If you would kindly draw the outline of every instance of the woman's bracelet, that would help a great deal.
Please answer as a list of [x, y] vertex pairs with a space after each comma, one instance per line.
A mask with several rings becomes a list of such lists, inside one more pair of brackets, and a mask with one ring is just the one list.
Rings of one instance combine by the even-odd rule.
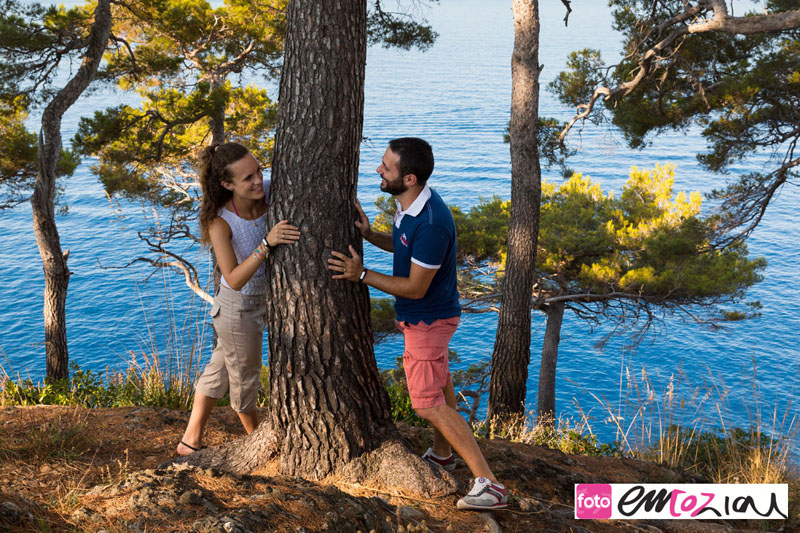
[[269, 243], [266, 238], [263, 238], [261, 242], [268, 250], [272, 251], [277, 245], [274, 246], [269, 244]]
[[263, 261], [264, 260], [266, 256], [266, 252], [261, 250], [260, 245], [254, 250], [254, 252], [253, 253], [259, 261]]

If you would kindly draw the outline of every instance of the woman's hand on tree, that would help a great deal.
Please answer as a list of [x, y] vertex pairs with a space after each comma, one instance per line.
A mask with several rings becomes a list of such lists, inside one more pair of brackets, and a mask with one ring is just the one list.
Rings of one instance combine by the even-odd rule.
[[268, 233], [266, 237], [268, 244], [272, 247], [282, 244], [291, 244], [299, 240], [300, 236], [300, 232], [298, 227], [289, 224], [287, 220], [282, 220], [273, 226]]

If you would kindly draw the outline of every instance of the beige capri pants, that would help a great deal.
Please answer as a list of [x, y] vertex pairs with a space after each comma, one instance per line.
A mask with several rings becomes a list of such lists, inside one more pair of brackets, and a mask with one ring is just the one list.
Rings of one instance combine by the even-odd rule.
[[196, 390], [207, 397], [220, 398], [229, 390], [232, 410], [246, 414], [256, 409], [260, 383], [259, 379], [262, 363], [263, 332], [265, 327], [266, 295], [245, 295], [221, 285], [210, 312], [218, 340], [209, 362], [205, 367], [197, 383]]

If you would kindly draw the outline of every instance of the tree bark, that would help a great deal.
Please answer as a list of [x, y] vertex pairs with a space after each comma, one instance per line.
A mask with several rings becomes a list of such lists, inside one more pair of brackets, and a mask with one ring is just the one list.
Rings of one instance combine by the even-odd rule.
[[713, 31], [719, 31], [734, 34], [751, 34], [776, 31], [784, 31], [800, 27], [800, 10], [796, 10], [741, 17], [733, 17], [729, 15], [727, 5], [724, 0], [709, 0], [708, 4], [713, 8], [713, 20], [706, 20], [693, 23], [688, 26], [688, 33], [697, 33]]
[[366, 0], [339, 2], [296, 0], [290, 4], [287, 20], [286, 50], [280, 87], [278, 122], [272, 171], [273, 178], [270, 220], [286, 219], [301, 227], [303, 235], [299, 244], [278, 249], [269, 263], [268, 317], [270, 354], [270, 409], [272, 430], [282, 433], [280, 467], [284, 473], [317, 479], [332, 473], [336, 468], [373, 449], [396, 431], [391, 419], [388, 396], [379, 379], [373, 348], [368, 289], [363, 285], [333, 280], [326, 264], [332, 250], [347, 250], [350, 244], [362, 253], [361, 237], [354, 225], [356, 190], [363, 115], [366, 50]]
[[[212, 137], [211, 142], [220, 144], [225, 143], [226, 139], [225, 122], [225, 114], [227, 102], [221, 102], [214, 111], [211, 117], [211, 129]], [[221, 86], [224, 80], [214, 79], [212, 82], [212, 87], [217, 91]]]
[[565, 306], [563, 302], [556, 302], [548, 305], [546, 312], [547, 316], [546, 328], [542, 350], [538, 387], [538, 402], [537, 415], [539, 423], [552, 424], [555, 420], [555, 384], [558, 350], [561, 329]]
[[513, 0], [515, 41], [512, 59], [512, 91], [511, 116], [509, 129], [512, 170], [511, 210], [506, 271], [492, 363], [489, 406], [489, 417], [523, 413], [530, 356], [531, 320], [531, 298], [535, 272], [541, 190], [541, 174], [537, 141], [539, 86], [538, 82], [540, 69], [538, 62], [539, 32], [538, 0]]
[[62, 379], [68, 377], [68, 356], [66, 326], [66, 299], [70, 273], [67, 265], [68, 251], [62, 252], [58, 230], [55, 221], [54, 199], [55, 195], [56, 167], [62, 150], [61, 121], [64, 114], [89, 85], [98, 68], [107, 45], [111, 26], [110, 0], [99, 0], [95, 13], [95, 18], [90, 34], [86, 53], [76, 74], [45, 108], [42, 118], [42, 125], [39, 137], [38, 172], [31, 198], [34, 230], [43, 266], [45, 282], [44, 299], [44, 315], [47, 379]]

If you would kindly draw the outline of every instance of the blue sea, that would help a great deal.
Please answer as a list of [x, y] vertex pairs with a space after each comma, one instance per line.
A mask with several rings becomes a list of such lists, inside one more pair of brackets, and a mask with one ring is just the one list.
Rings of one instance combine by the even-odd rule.
[[[636, 346], [627, 334], [593, 326], [570, 315], [565, 316], [560, 345], [557, 380], [557, 412], [563, 417], [587, 421], [600, 440], [646, 438], [647, 424], [702, 421], [703, 425], [748, 426], [758, 420], [768, 430], [773, 427], [772, 416], [794, 418], [799, 412], [793, 400], [798, 378], [800, 343], [794, 335], [800, 330], [800, 255], [795, 246], [800, 237], [796, 209], [800, 196], [796, 188], [786, 187], [772, 204], [749, 242], [751, 254], [768, 259], [764, 281], [750, 289], [747, 296], [764, 304], [761, 318], [731, 323], [719, 331], [671, 317]], [[437, 166], [430, 183], [448, 203], [467, 208], [492, 195], [510, 197], [510, 155], [502, 137], [509, 120], [513, 26], [509, 0], [441, 0], [440, 4], [413, 8], [428, 18], [440, 36], [427, 52], [370, 48], [367, 63], [365, 117], [358, 194], [369, 215], [375, 216], [374, 200], [380, 193], [376, 169], [389, 138], [411, 135], [427, 138], [434, 148]], [[136, 232], [146, 227], [142, 215], [155, 216], [149, 208], [134, 202], [110, 201], [90, 169], [95, 162], [87, 159], [66, 182], [62, 202], [70, 211], [56, 218], [63, 248], [70, 250], [70, 279], [67, 314], [70, 359], [85, 369], [125, 368], [131, 357], [157, 352], [163, 362], [184, 360], [195, 343], [204, 362], [211, 355], [205, 304], [187, 289], [180, 274], [154, 271], [143, 264], [117, 269], [144, 253]], [[32, 229], [30, 205], [0, 214], [0, 302], [0, 364], [21, 376], [40, 380], [45, 366], [42, 314], [43, 272]], [[706, 147], [696, 129], [660, 135], [643, 151], [628, 150], [619, 132], [608, 126], [587, 126], [571, 140], [579, 152], [568, 164], [601, 184], [605, 190], [619, 191], [633, 165], [646, 168], [668, 163], [676, 166], [675, 190], [708, 192], [737, 176], [770, 164], [768, 152], [748, 159], [723, 176], [703, 171], [694, 156]], [[586, 47], [599, 48], [610, 63], [618, 59], [620, 36], [611, 29], [611, 17], [605, 2], [574, 0], [568, 28], [564, 26], [562, 2], [541, 0], [541, 115], [567, 119], [572, 114], [543, 88], [563, 69], [569, 51]], [[496, 314], [466, 314], [450, 346], [458, 352], [462, 368], [490, 357], [495, 337]], [[136, 96], [107, 89], [82, 97], [65, 117], [63, 131], [65, 142], [73, 136], [80, 117], [122, 101], [136, 103]], [[541, 340], [544, 332], [544, 315], [534, 314], [527, 401], [535, 409]], [[395, 335], [375, 347], [379, 367], [392, 367], [402, 351], [402, 339]], [[367, 246], [365, 265], [383, 272], [391, 271], [389, 255]], [[211, 261], [196, 247], [182, 252], [196, 259], [203, 281], [208, 279]], [[556, 170], [544, 171], [545, 180], [562, 180]], [[277, 97], [276, 81], [260, 82]], [[28, 125], [35, 130], [39, 116], [32, 116]]]

